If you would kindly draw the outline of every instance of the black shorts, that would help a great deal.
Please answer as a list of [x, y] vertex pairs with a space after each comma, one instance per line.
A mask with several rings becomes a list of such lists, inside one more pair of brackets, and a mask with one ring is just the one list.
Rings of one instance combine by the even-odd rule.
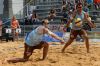
[[25, 46], [24, 45], [25, 50], [24, 53], [32, 53], [34, 49], [40, 49], [44, 46], [42, 45], [48, 42], [42, 41], [41, 40], [40, 44], [39, 44], [36, 46], [30, 46], [25, 43], [24, 42]]
[[82, 36], [84, 34], [83, 30], [85, 29], [75, 30], [72, 29], [70, 35], [70, 39], [73, 35], [74, 39], [78, 36], [76, 35]]

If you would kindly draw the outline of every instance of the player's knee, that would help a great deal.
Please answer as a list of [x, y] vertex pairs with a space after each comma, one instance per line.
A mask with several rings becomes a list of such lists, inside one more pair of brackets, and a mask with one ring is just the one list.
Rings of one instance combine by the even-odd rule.
[[44, 47], [49, 47], [49, 44], [46, 42], [44, 42]]
[[88, 36], [84, 36], [85, 39], [88, 39]]
[[26, 52], [27, 56], [31, 56], [33, 54], [30, 52]]

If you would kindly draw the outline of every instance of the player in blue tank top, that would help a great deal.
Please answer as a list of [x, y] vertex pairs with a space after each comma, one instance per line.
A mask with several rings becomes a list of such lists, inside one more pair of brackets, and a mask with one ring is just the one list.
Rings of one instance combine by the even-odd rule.
[[8, 62], [14, 62], [12, 63], [20, 62], [24, 62], [29, 60], [29, 58], [32, 54], [35, 49], [39, 49], [43, 48], [43, 56], [42, 60], [44, 60], [46, 58], [49, 46], [48, 42], [47, 42], [43, 40], [42, 39], [44, 34], [48, 34], [54, 38], [60, 40], [62, 44], [63, 42], [64, 44], [64, 40], [52, 32], [47, 28], [48, 26], [48, 20], [46, 19], [42, 21], [42, 25], [38, 27], [34, 30], [27, 35], [29, 36], [26, 36], [25, 41], [25, 45], [24, 49], [25, 47], [24, 54], [23, 58], [16, 58], [8, 60]]
[[68, 43], [67, 41], [64, 47], [63, 46], [62, 52], [64, 52], [66, 48], [67, 47], [72, 43], [75, 38], [76, 40], [77, 35], [79, 35], [83, 38], [84, 38], [86, 45], [87, 51], [89, 54], [89, 41], [86, 31], [82, 28], [84, 20], [87, 20], [88, 24], [92, 27], [90, 28], [95, 28], [95, 26], [91, 21], [88, 14], [84, 12], [83, 13], [82, 7], [82, 3], [78, 3], [76, 6], [76, 11], [74, 11], [72, 18], [68, 20], [67, 27], [69, 26], [70, 22], [72, 22], [72, 29], [70, 33], [70, 37], [68, 41]]

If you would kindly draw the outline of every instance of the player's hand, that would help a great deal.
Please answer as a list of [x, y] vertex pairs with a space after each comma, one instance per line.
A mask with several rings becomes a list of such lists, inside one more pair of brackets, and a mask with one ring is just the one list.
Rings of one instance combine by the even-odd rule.
[[96, 28], [96, 25], [94, 23], [93, 28], [97, 29]]
[[61, 40], [61, 44], [64, 44], [66, 42], [63, 40]]
[[90, 28], [92, 28], [96, 29], [96, 25], [94, 24], [90, 26], [92, 27]]

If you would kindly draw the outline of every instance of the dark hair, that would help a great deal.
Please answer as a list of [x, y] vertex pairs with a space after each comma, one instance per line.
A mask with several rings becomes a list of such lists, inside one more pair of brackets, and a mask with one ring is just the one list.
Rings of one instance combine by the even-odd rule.
[[55, 13], [55, 9], [53, 7], [50, 11], [50, 13]]
[[42, 19], [42, 26], [45, 22], [44, 19], [43, 21]]
[[82, 3], [81, 3], [77, 3], [76, 8], [77, 10], [78, 6], [82, 5]]
[[63, 0], [62, 4], [63, 3], [64, 6], [66, 3], [66, 2], [67, 1]]

